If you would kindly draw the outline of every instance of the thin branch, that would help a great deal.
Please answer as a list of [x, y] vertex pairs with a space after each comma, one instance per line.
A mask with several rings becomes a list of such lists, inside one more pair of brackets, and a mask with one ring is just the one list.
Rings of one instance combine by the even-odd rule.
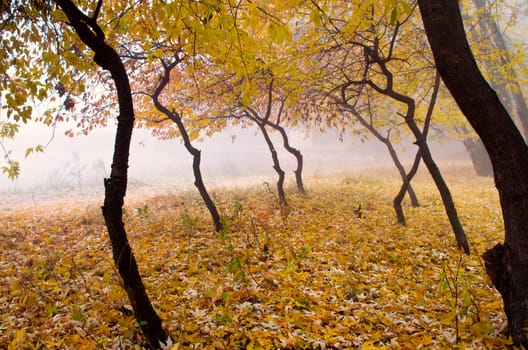
[[104, 0], [99, 0], [97, 4], [96, 8], [93, 15], [92, 14], [91, 20], [95, 23], [97, 22], [97, 18], [99, 14], [103, 1]]

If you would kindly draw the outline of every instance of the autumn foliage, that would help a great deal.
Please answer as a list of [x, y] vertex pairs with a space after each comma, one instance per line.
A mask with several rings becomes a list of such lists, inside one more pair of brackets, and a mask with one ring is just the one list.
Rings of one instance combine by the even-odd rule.
[[[452, 169], [449, 178], [474, 254], [467, 256], [454, 248], [449, 224], [433, 185], [423, 174], [414, 184], [423, 204], [419, 209], [406, 204], [410, 213], [406, 227], [397, 225], [393, 212], [391, 195], [399, 186], [397, 175], [354, 174], [311, 178], [306, 182], [311, 189], [308, 197], [298, 195], [293, 187], [288, 189], [290, 208], [281, 208], [274, 194], [264, 185], [247, 188], [217, 188], [212, 192], [228, 225], [217, 235], [212, 228], [205, 207], [195, 192], [136, 193], [128, 199], [124, 213], [131, 242], [148, 292], [157, 311], [175, 340], [174, 348], [234, 349], [309, 348], [413, 349], [418, 348], [505, 348], [510, 342], [504, 332], [505, 321], [499, 296], [486, 276], [479, 254], [501, 237], [503, 230], [497, 196], [490, 179], [473, 179], [466, 170]], [[111, 258], [111, 250], [96, 199], [90, 205], [67, 202], [51, 211], [49, 206], [3, 210], [0, 232], [0, 349], [65, 348], [100, 349], [133, 349], [144, 342]]]

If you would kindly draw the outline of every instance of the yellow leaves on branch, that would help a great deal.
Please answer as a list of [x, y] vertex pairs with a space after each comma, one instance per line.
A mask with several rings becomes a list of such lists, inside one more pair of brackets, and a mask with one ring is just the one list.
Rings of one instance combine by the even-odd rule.
[[[291, 188], [289, 209], [281, 210], [274, 195], [264, 186], [243, 189], [214, 191], [218, 206], [229, 227], [218, 236], [214, 236], [205, 208], [195, 193], [172, 193], [165, 187], [155, 196], [155, 189], [129, 195], [124, 214], [131, 244], [153, 304], [175, 339], [174, 348], [246, 348], [255, 349], [300, 348], [322, 349], [326, 348], [401, 349], [430, 348], [502, 348], [510, 342], [502, 333], [503, 314], [499, 296], [490, 285], [477, 255], [466, 257], [455, 249], [452, 234], [432, 184], [422, 179], [413, 183], [424, 206], [411, 209], [407, 228], [396, 225], [389, 194], [399, 186], [396, 175], [361, 176], [313, 178], [308, 181], [309, 197], [301, 197]], [[62, 206], [36, 208], [29, 211], [5, 211], [0, 226], [0, 348], [132, 348], [143, 340], [113, 265], [106, 230], [97, 205], [76, 207], [64, 201]], [[491, 181], [470, 178], [455, 169], [450, 181], [475, 251], [481, 252], [501, 237], [500, 210]], [[360, 204], [363, 214], [360, 219], [355, 211]]]
[[270, 36], [273, 42], [280, 44], [286, 41], [290, 43], [293, 39], [292, 34], [285, 25], [278, 25], [272, 22], [268, 26], [268, 33]]

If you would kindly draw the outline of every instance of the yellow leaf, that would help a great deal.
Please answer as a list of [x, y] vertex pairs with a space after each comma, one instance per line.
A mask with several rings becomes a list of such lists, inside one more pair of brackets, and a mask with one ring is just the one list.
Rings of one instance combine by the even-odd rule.
[[320, 28], [322, 25], [320, 17], [319, 10], [317, 9], [313, 9], [310, 13], [310, 19], [316, 28]]
[[8, 346], [8, 350], [14, 350], [18, 349], [23, 345], [26, 343], [26, 333], [25, 329], [20, 329], [15, 332], [15, 336], [11, 342]]

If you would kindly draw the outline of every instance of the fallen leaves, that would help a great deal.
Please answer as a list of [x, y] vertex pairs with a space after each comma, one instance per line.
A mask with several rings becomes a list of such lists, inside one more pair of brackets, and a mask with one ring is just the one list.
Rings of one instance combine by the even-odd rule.
[[[396, 178], [310, 179], [308, 198], [289, 192], [290, 209], [282, 211], [266, 188], [223, 190], [215, 195], [219, 209], [228, 220], [228, 229], [220, 235], [215, 234], [203, 205], [194, 193], [178, 193], [130, 199], [125, 212], [126, 228], [149, 294], [157, 311], [174, 337], [174, 348], [234, 349], [304, 348], [311, 349], [349, 348], [377, 349], [456, 348], [500, 348], [510, 343], [503, 333], [504, 319], [500, 297], [487, 280], [478, 254], [502, 238], [502, 226], [497, 196], [490, 181], [472, 179], [458, 176], [452, 180], [452, 189], [475, 254], [467, 258], [455, 249], [455, 242], [435, 191], [428, 181], [422, 180], [414, 184], [423, 205], [419, 208], [408, 207], [408, 226], [397, 226], [391, 205], [391, 197], [398, 185]], [[0, 233], [0, 348], [16, 349], [58, 348], [136, 349], [142, 338], [113, 265], [105, 228], [94, 208], [69, 208], [58, 211], [17, 211], [3, 215]], [[362, 215], [355, 213], [360, 206]]]

